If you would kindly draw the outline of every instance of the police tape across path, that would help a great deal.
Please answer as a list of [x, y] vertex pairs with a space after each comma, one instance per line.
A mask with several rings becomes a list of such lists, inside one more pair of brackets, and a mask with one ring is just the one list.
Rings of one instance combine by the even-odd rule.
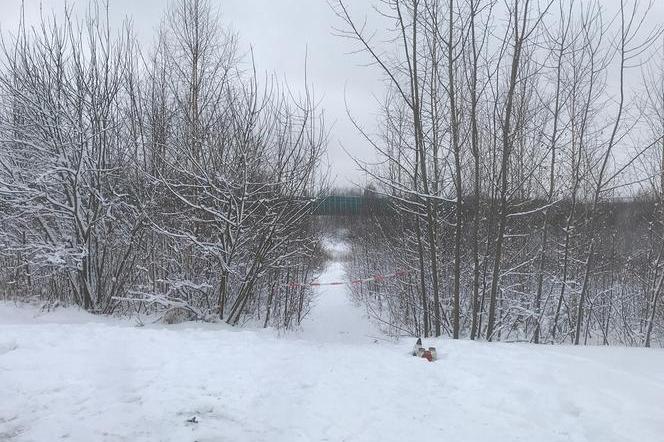
[[305, 287], [332, 286], [345, 285], [357, 285], [369, 282], [381, 282], [386, 279], [405, 276], [413, 272], [411, 271], [398, 271], [388, 274], [377, 274], [370, 277], [345, 281], [321, 282], [317, 282], [316, 280], [306, 283], [299, 283], [295, 282], [282, 284], [290, 288]]

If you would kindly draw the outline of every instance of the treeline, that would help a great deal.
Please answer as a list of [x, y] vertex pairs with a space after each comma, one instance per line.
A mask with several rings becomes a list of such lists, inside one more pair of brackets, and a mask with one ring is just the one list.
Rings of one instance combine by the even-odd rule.
[[308, 215], [312, 195], [320, 188], [319, 162], [325, 148], [324, 122], [308, 88], [298, 97], [272, 78], [259, 83], [252, 59], [239, 54], [237, 36], [224, 30], [212, 5], [206, 0], [177, 0], [170, 5], [151, 49], [140, 47], [129, 24], [117, 32], [110, 27], [108, 11], [93, 2], [82, 21], [67, 9], [62, 19], [46, 18], [35, 28], [22, 23], [14, 37], [5, 36], [0, 59], [0, 293], [5, 297], [74, 303], [92, 312], [169, 312], [185, 318], [218, 318], [233, 324], [259, 319], [262, 324], [289, 327], [307, 311], [311, 290], [288, 285], [308, 279], [322, 261], [318, 235]]
[[[378, 166], [362, 166], [380, 193], [390, 198], [399, 218], [378, 216], [349, 226], [353, 247], [352, 278], [384, 273], [397, 269], [410, 271], [408, 277], [372, 284], [355, 291], [375, 317], [396, 333], [539, 342], [612, 343], [647, 346], [664, 332], [663, 284], [664, 212], [664, 66], [661, 27], [648, 27], [648, 5], [635, 1], [621, 0], [611, 10], [600, 3], [569, 0], [390, 0], [379, 3], [380, 18], [389, 22], [378, 34], [383, 45], [346, 2], [339, 0], [334, 5], [343, 27], [338, 32], [354, 41], [384, 74], [388, 87], [376, 136], [360, 128], [379, 156]], [[618, 203], [625, 195], [641, 201]]]

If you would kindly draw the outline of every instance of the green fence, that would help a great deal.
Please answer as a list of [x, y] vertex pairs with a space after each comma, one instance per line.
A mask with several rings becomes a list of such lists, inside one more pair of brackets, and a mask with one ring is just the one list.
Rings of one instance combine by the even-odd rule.
[[322, 197], [316, 200], [312, 205], [312, 214], [320, 216], [354, 216], [361, 215], [366, 216], [372, 214], [386, 214], [390, 213], [388, 199], [374, 196], [349, 196], [329, 195], [331, 196]]

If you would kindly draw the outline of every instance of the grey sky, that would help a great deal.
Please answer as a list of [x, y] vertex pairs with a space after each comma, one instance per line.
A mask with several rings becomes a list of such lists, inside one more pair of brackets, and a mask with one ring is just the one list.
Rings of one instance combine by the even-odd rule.
[[[322, 103], [330, 133], [328, 154], [331, 172], [338, 186], [364, 182], [363, 176], [341, 146], [363, 158], [370, 158], [371, 150], [347, 118], [343, 96], [347, 96], [353, 112], [365, 125], [373, 125], [375, 104], [374, 94], [380, 95], [383, 87], [379, 72], [361, 65], [364, 59], [359, 55], [347, 55], [354, 48], [351, 42], [333, 35], [333, 26], [340, 24], [326, 0], [220, 0], [216, 2], [220, 11], [222, 24], [238, 33], [242, 47], [246, 52], [252, 45], [259, 72], [275, 73], [286, 80], [295, 91], [304, 84], [305, 54], [309, 53], [307, 65], [309, 82]], [[146, 45], [151, 44], [168, 2], [164, 0], [109, 0], [111, 16], [119, 24], [125, 16], [132, 18], [137, 36]], [[38, 23], [40, 2], [45, 10], [61, 11], [65, 3], [85, 7], [89, 0], [26, 0], [26, 21], [31, 24]], [[4, 32], [15, 28], [19, 17], [21, 0], [0, 0], [0, 24]], [[369, 0], [353, 0], [353, 9], [364, 16], [369, 10]]]
[[[305, 55], [308, 51], [308, 77], [325, 111], [330, 134], [328, 154], [331, 171], [337, 185], [364, 184], [365, 178], [342, 147], [361, 159], [369, 160], [373, 158], [372, 150], [358, 133], [346, 116], [345, 97], [355, 118], [372, 133], [375, 126], [376, 96], [382, 96], [384, 88], [378, 68], [368, 68], [364, 65], [368, 60], [365, 55], [348, 53], [357, 48], [351, 41], [333, 35], [333, 27], [342, 25], [325, 0], [210, 0], [220, 9], [222, 25], [230, 28], [238, 33], [244, 52], [252, 45], [259, 72], [274, 73], [287, 80], [293, 90], [301, 89], [304, 82]], [[150, 45], [168, 2], [164, 0], [109, 0], [112, 18], [119, 24], [125, 16], [132, 17], [136, 34], [145, 45]], [[89, 0], [25, 0], [27, 21], [33, 24], [38, 21], [40, 2], [46, 10], [62, 11], [65, 2], [81, 7], [87, 6]], [[0, 21], [3, 31], [15, 28], [19, 14], [21, 0], [0, 0]], [[369, 14], [375, 20], [376, 14], [371, 9], [372, 0], [350, 0], [353, 15], [359, 19]], [[656, 0], [648, 18], [649, 24], [661, 24], [664, 20], [664, 0]], [[616, 11], [620, 0], [600, 0], [609, 11]], [[630, 75], [637, 81], [638, 70], [631, 70]], [[376, 29], [375, 22], [369, 22], [368, 30]]]

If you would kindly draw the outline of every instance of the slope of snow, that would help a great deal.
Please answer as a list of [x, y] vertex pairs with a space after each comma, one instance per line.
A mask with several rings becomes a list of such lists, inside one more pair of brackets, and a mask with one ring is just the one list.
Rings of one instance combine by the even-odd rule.
[[[360, 310], [349, 302], [343, 286], [321, 287], [316, 305], [301, 331], [281, 337], [269, 330], [241, 330], [215, 325], [134, 327], [130, 322], [102, 319], [67, 310], [45, 315], [29, 307], [0, 304], [0, 441], [394, 441], [429, 440], [472, 441], [664, 441], [664, 350], [633, 348], [545, 346], [443, 340], [424, 342], [438, 347], [440, 360], [434, 363], [408, 356], [412, 341], [392, 343], [370, 338], [375, 332]], [[332, 261], [320, 281], [344, 278], [342, 263]], [[186, 422], [195, 415], [197, 423]]]
[[[317, 295], [312, 311], [303, 321], [300, 336], [305, 339], [320, 343], [368, 344], [375, 341], [380, 332], [372, 325], [367, 316], [361, 308], [352, 304], [348, 297], [347, 286], [343, 285], [322, 285], [317, 290]], [[328, 242], [325, 245], [333, 259], [316, 282], [327, 284], [334, 282], [345, 282], [347, 279], [342, 261], [348, 251], [343, 243]]]

